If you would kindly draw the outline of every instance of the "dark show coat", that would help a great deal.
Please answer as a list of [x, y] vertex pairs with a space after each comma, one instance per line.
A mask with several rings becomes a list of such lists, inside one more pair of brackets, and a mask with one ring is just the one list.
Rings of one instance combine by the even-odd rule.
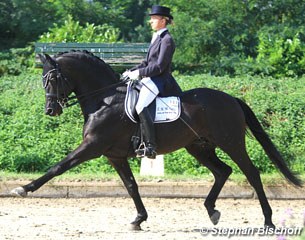
[[168, 30], [166, 30], [160, 34], [162, 35], [158, 35], [156, 39], [149, 47], [145, 60], [139, 65], [130, 70], [139, 70], [139, 74], [141, 78], [150, 77], [157, 87], [159, 91], [159, 95], [164, 97], [166, 96], [179, 95], [183, 92], [173, 77], [171, 73], [171, 66], [173, 55], [175, 51], [175, 44]]

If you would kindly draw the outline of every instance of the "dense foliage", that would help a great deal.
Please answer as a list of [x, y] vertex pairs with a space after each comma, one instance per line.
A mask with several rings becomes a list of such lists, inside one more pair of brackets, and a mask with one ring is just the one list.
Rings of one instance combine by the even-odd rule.
[[48, 32], [40, 36], [39, 41], [42, 42], [91, 42], [95, 43], [102, 42], [109, 42], [107, 43], [117, 42], [119, 38], [119, 29], [113, 27], [107, 24], [100, 25], [90, 24], [87, 22], [84, 27], [80, 25], [80, 22], [73, 20], [72, 16], [68, 15], [67, 19], [63, 25], [59, 26], [56, 24], [51, 28], [50, 28]]
[[305, 21], [304, 14], [305, 7], [301, 0], [277, 1], [271, 1], [251, 0], [247, 1], [239, 0], [230, 0], [226, 1], [220, 0], [211, 1], [205, 0], [197, 0], [187, 4], [185, 0], [164, 0], [163, 2], [170, 6], [174, 6], [176, 26], [172, 29], [178, 46], [176, 58], [180, 68], [185, 65], [188, 70], [190, 66], [198, 70], [217, 75], [258, 74], [276, 76], [303, 76], [305, 68], [305, 43], [304, 26]]
[[40, 35], [46, 32], [55, 24], [62, 25], [66, 21], [68, 16], [72, 16], [73, 19], [79, 22], [81, 26], [86, 26], [86, 23], [98, 25], [102, 25], [107, 24], [115, 28], [119, 28], [122, 34], [122, 38], [130, 37], [135, 35], [135, 28], [142, 23], [147, 10], [155, 1], [121, 0], [47, 0], [43, 1], [39, 0], [2, 0], [0, 4], [0, 49], [15, 47], [24, 47], [27, 43], [36, 41]]
[[[84, 38], [92, 30], [104, 33], [106, 27], [111, 31], [115, 30], [115, 34], [119, 41], [140, 42], [148, 42], [151, 36], [150, 29], [147, 24], [149, 8], [153, 4], [161, 4], [171, 7], [175, 25], [170, 28], [177, 44], [177, 50], [174, 61], [176, 69], [182, 72], [210, 73], [214, 75], [258, 75], [278, 77], [301, 77], [305, 70], [305, 5], [302, 0], [276, 0], [272, 1], [260, 0], [190, 0], [162, 0], [158, 1], [150, 0], [145, 1], [139, 0], [65, 0], [49, 0], [45, 1], [37, 0], [30, 1], [24, 0], [3, 0], [0, 5], [0, 49], [6, 49], [14, 47], [24, 47], [31, 43], [39, 40], [39, 36], [43, 35], [46, 40], [103, 42], [109, 40], [100, 36], [93, 40]], [[64, 28], [60, 28], [71, 18], [78, 23], [77, 35], [84, 36], [77, 38], [66, 38]], [[45, 38], [51, 34], [57, 34], [57, 37]]]
[[[5, 76], [0, 79], [0, 136], [1, 140], [0, 151], [0, 169], [9, 171], [24, 172], [46, 171], [52, 165], [61, 159], [81, 143], [81, 137], [83, 121], [79, 106], [65, 109], [64, 114], [59, 117], [49, 117], [44, 114], [44, 91], [41, 86], [40, 73], [29, 74], [23, 73], [18, 76]], [[284, 78], [279, 80], [248, 77], [244, 78], [213, 77], [208, 75], [198, 75], [194, 76], [177, 76], [180, 85], [185, 89], [206, 86], [224, 91], [244, 99], [253, 109], [287, 161], [295, 170], [304, 171], [305, 143], [304, 144], [305, 126], [304, 110], [305, 100], [303, 96], [305, 88], [305, 78], [298, 79]], [[166, 173], [197, 175], [208, 171], [182, 149], [165, 156]], [[249, 153], [255, 164], [262, 172], [274, 172], [274, 167], [266, 156], [257, 141], [251, 138], [247, 138]], [[114, 171], [105, 158], [101, 158], [84, 163], [72, 171], [77, 172], [81, 171], [90, 172], [110, 172]], [[218, 155], [232, 166], [237, 169], [223, 152], [218, 151]], [[131, 159], [130, 162], [133, 169], [138, 170], [139, 166], [139, 159]]]

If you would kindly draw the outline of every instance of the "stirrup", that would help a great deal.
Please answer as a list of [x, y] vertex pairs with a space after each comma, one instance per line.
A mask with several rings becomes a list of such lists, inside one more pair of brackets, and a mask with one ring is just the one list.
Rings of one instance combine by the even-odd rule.
[[140, 158], [146, 157], [151, 159], [155, 159], [157, 154], [155, 150], [150, 146], [146, 146], [145, 142], [142, 142], [137, 150], [135, 150], [136, 155], [137, 153], [136, 157], [142, 157]]
[[143, 142], [139, 145], [138, 149], [135, 150], [136, 155], [137, 153], [136, 157], [143, 157], [145, 156], [145, 152], [146, 146], [145, 142]]

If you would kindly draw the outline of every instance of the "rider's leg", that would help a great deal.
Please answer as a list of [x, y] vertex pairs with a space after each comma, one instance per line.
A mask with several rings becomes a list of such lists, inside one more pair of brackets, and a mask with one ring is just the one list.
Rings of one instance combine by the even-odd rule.
[[156, 98], [159, 93], [159, 91], [157, 87], [151, 79], [147, 77], [148, 78], [143, 78], [140, 83], [141, 86], [138, 100], [136, 106], [136, 110], [138, 114], [140, 114], [144, 108], [149, 106], [152, 101]]
[[143, 132], [145, 137], [146, 143], [146, 148], [142, 149], [140, 149], [136, 151], [137, 155], [141, 157], [146, 156], [149, 158], [155, 158], [156, 154], [156, 147], [155, 132], [153, 120], [147, 108], [151, 102], [155, 99], [159, 92], [158, 88], [156, 86], [152, 81], [150, 78], [145, 78], [141, 80], [142, 86], [140, 92], [138, 101], [136, 105], [136, 110], [139, 116], [140, 120], [141, 131]]

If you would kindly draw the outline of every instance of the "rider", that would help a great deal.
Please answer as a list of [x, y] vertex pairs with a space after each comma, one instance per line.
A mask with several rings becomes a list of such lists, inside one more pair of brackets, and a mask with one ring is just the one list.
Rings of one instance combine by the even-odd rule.
[[181, 89], [171, 74], [171, 65], [172, 59], [175, 49], [175, 44], [166, 26], [172, 23], [173, 17], [170, 13], [170, 8], [162, 6], [154, 5], [151, 10], [149, 22], [154, 33], [145, 60], [139, 65], [123, 73], [124, 77], [128, 76], [132, 80], [136, 80], [141, 79], [140, 84], [141, 87], [138, 101], [136, 105], [136, 111], [139, 115], [141, 130], [146, 140], [146, 145], [144, 149], [140, 149], [136, 151], [137, 155], [141, 157], [145, 156], [149, 158], [155, 158], [156, 154], [156, 142], [154, 125], [153, 120], [147, 108], [151, 102], [155, 99], [157, 95], [163, 96], [178, 95], [182, 92]]

